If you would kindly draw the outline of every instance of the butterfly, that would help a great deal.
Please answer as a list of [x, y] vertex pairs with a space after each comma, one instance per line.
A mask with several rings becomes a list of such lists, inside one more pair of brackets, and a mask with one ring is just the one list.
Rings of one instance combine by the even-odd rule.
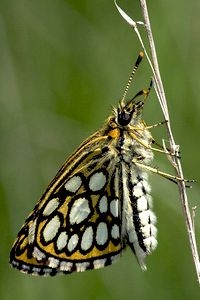
[[141, 51], [135, 64], [124, 94], [117, 108], [113, 108], [112, 113], [101, 128], [82, 143], [78, 148], [66, 161], [48, 187], [43, 195], [30, 214], [19, 232], [10, 254], [10, 262], [13, 267], [25, 273], [36, 275], [54, 275], [58, 273], [69, 273], [101, 268], [111, 264], [120, 258], [123, 249], [127, 246], [131, 248], [142, 269], [146, 269], [145, 262], [145, 257], [151, 253], [157, 246], [157, 238], [156, 217], [152, 209], [151, 189], [148, 180], [148, 170], [155, 171], [151, 166], [153, 158], [153, 139], [149, 129], [153, 126], [147, 126], [142, 119], [142, 113], [145, 101], [150, 91], [152, 83], [148, 89], [140, 91], [135, 97], [126, 102], [125, 97], [132, 79], [144, 55]]

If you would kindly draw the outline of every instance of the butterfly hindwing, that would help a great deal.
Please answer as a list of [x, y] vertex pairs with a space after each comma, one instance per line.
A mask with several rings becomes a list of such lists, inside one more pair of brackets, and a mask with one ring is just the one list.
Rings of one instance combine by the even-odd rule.
[[[118, 258], [122, 248], [121, 231], [121, 210], [119, 204], [119, 197], [116, 177], [118, 176], [114, 163], [107, 154], [107, 159], [100, 160], [104, 163], [97, 165], [84, 161], [84, 167], [80, 168], [78, 172], [71, 172], [70, 177], [68, 173], [63, 178], [56, 181], [60, 184], [51, 184], [47, 191], [25, 223], [20, 232], [11, 253], [12, 264], [17, 268], [25, 272], [43, 275], [62, 272], [83, 271], [87, 269], [100, 268], [111, 263]], [[99, 155], [98, 150], [95, 156]]]

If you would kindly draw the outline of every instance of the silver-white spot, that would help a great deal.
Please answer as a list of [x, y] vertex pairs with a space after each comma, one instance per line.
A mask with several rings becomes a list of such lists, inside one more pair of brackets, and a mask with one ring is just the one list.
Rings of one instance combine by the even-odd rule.
[[99, 202], [99, 209], [101, 213], [106, 213], [108, 209], [108, 200], [106, 196], [102, 196]]
[[48, 266], [51, 268], [57, 268], [59, 264], [59, 260], [52, 257], [49, 257], [48, 262]]
[[46, 242], [48, 242], [52, 240], [53, 240], [53, 239], [56, 235], [61, 224], [60, 223], [59, 217], [58, 216], [54, 216], [46, 225], [43, 232], [43, 237]]
[[78, 272], [82, 272], [86, 270], [87, 268], [88, 266], [89, 268], [90, 263], [88, 262], [83, 262], [81, 263], [76, 263], [76, 271]]
[[37, 259], [39, 261], [40, 261], [46, 258], [45, 254], [40, 250], [36, 247], [34, 247], [33, 252], [33, 257]]
[[43, 214], [44, 216], [48, 216], [53, 212], [56, 210], [59, 205], [59, 198], [54, 198], [49, 201], [44, 209]]
[[144, 226], [148, 225], [150, 222], [150, 217], [149, 210], [145, 211], [143, 211], [138, 214], [138, 216], [140, 220], [141, 225]]
[[104, 186], [106, 182], [106, 177], [104, 173], [102, 172], [97, 172], [95, 173], [91, 176], [91, 177], [89, 181], [89, 186], [90, 190], [95, 191], [93, 192], [101, 190]]
[[119, 226], [116, 224], [115, 223], [112, 227], [111, 231], [111, 235], [114, 239], [118, 239], [120, 237]]
[[147, 238], [151, 236], [157, 237], [155, 236], [157, 236], [157, 228], [152, 224], [148, 224], [148, 225], [141, 227], [141, 229], [143, 236]]
[[74, 224], [78, 224], [80, 223], [87, 218], [91, 211], [89, 205], [88, 201], [87, 199], [83, 197], [76, 200], [75, 201], [72, 206], [69, 217], [69, 220], [72, 225]]
[[67, 243], [68, 237], [68, 236], [65, 231], [64, 231], [60, 233], [57, 240], [57, 246], [58, 250], [61, 250], [65, 248]]
[[35, 220], [31, 222], [30, 223], [28, 231], [28, 240], [29, 244], [32, 244], [34, 242], [35, 238], [36, 224], [36, 220]]
[[108, 231], [107, 224], [103, 222], [100, 222], [97, 227], [96, 236], [96, 240], [97, 244], [102, 245], [103, 245], [107, 242], [108, 238]]
[[110, 204], [110, 211], [111, 213], [114, 217], [118, 217], [119, 213], [119, 211], [118, 200], [115, 199], [111, 201]]
[[68, 242], [67, 247], [69, 252], [72, 252], [74, 250], [78, 243], [79, 238], [77, 234], [75, 234], [71, 236]]
[[148, 204], [146, 196], [141, 196], [141, 197], [137, 199], [137, 208], [139, 212], [144, 211], [148, 209]]
[[96, 259], [98, 260], [94, 260], [93, 265], [94, 265], [94, 269], [98, 269], [104, 267], [106, 262], [106, 259]]
[[80, 187], [82, 183], [82, 180], [80, 176], [74, 176], [66, 182], [65, 186], [66, 190], [72, 192], [72, 193], [76, 193]]
[[81, 242], [81, 248], [85, 251], [86, 251], [92, 246], [93, 240], [94, 235], [92, 226], [90, 226], [86, 228], [83, 234]]
[[137, 199], [138, 198], [144, 195], [142, 187], [142, 183], [140, 181], [138, 184], [133, 187], [133, 197], [134, 195]]
[[144, 244], [146, 248], [148, 253], [149, 253], [154, 250], [157, 246], [158, 243], [156, 239], [154, 238], [156, 237], [151, 236], [151, 237], [144, 239]]
[[140, 221], [142, 226], [145, 226], [150, 223], [155, 224], [156, 222], [156, 217], [154, 213], [150, 210], [145, 210], [147, 211], [143, 211], [138, 214]]
[[73, 266], [73, 263], [69, 262], [62, 261], [60, 264], [60, 269], [61, 271], [65, 271], [68, 272], [66, 271], [70, 272]]

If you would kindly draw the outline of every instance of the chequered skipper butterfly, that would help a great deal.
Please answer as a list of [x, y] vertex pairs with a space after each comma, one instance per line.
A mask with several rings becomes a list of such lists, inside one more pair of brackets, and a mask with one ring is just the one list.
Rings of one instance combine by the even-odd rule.
[[[134, 74], [142, 59], [143, 53], [141, 52], [136, 62], [123, 97], [118, 106], [106, 121], [103, 127], [82, 143], [79, 147], [66, 161], [50, 184], [21, 229], [11, 251], [10, 260], [11, 265], [23, 272], [38, 275], [54, 275], [61, 272], [66, 273], [101, 268], [111, 264], [119, 258], [123, 249], [129, 244], [141, 267], [145, 269], [144, 258], [157, 247], [157, 239], [156, 218], [152, 210], [152, 201], [148, 179], [147, 169], [155, 171], [150, 165], [153, 158], [152, 144], [153, 140], [148, 127], [141, 118], [144, 102], [151, 88], [141, 91], [131, 100], [125, 102], [125, 97]], [[138, 100], [140, 95], [143, 100]]]

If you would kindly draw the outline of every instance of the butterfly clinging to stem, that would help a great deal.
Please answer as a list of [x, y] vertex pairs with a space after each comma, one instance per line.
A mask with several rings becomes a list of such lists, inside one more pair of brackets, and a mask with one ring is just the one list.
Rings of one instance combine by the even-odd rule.
[[113, 109], [112, 113], [105, 122], [102, 128], [97, 131], [81, 144], [78, 148], [66, 161], [50, 184], [37, 204], [26, 220], [19, 233], [10, 254], [10, 262], [13, 267], [23, 272], [36, 275], [54, 275], [58, 273], [70, 273], [74, 271], [84, 271], [90, 269], [97, 269], [111, 264], [118, 259], [126, 246], [130, 246], [142, 269], [146, 268], [144, 260], [157, 246], [156, 216], [152, 210], [152, 198], [150, 194], [151, 190], [148, 181], [148, 170], [173, 180], [173, 176], [163, 173], [150, 166], [153, 159], [152, 135], [149, 130], [152, 126], [147, 126], [141, 116], [145, 101], [150, 91], [152, 83], [148, 89], [140, 91], [135, 97], [128, 101], [125, 100], [132, 79], [143, 57], [142, 51], [137, 59], [123, 96], [117, 108]]

